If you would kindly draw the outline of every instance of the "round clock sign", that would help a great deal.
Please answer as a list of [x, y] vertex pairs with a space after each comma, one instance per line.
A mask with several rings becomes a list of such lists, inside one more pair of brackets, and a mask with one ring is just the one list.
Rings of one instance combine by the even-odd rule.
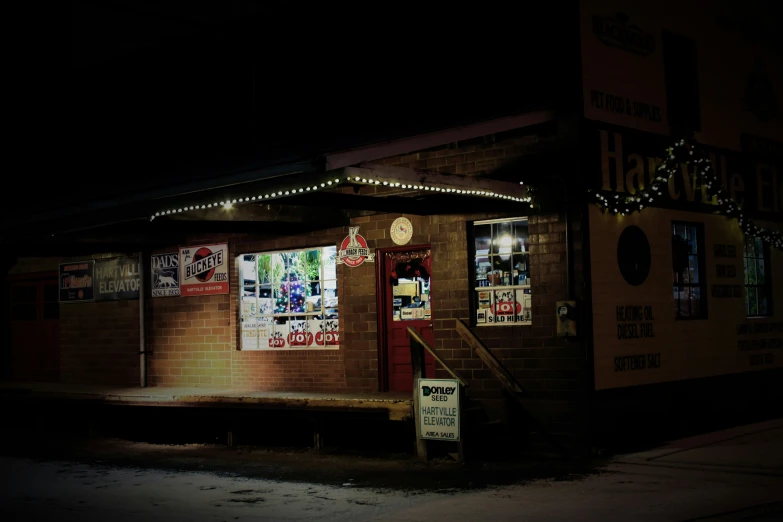
[[412, 239], [413, 230], [411, 222], [407, 218], [399, 217], [393, 223], [390, 232], [393, 242], [398, 245], [403, 245], [408, 243]]

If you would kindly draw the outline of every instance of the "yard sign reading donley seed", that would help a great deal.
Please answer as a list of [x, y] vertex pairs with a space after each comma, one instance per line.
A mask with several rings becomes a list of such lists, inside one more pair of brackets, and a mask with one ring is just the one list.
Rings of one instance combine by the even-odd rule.
[[419, 423], [422, 439], [428, 439], [454, 441], [460, 441], [460, 430], [459, 381], [449, 379], [418, 379], [417, 386], [417, 392], [419, 396]]

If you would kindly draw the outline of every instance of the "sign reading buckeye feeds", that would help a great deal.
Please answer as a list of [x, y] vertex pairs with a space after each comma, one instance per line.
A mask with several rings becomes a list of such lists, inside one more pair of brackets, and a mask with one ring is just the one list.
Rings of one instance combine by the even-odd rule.
[[417, 391], [419, 398], [419, 424], [422, 439], [460, 441], [460, 430], [459, 381], [449, 379], [418, 379], [417, 386]]
[[179, 257], [180, 279], [180, 290], [182, 296], [225, 294], [229, 293], [228, 262], [228, 244], [215, 244], [181, 248]]

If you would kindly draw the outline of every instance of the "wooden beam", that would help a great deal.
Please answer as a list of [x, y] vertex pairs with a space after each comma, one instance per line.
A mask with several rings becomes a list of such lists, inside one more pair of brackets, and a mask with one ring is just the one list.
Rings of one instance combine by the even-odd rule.
[[550, 111], [541, 110], [449, 129], [370, 145], [327, 155], [326, 159], [327, 169], [331, 170], [370, 161], [409, 153], [413, 151], [422, 150], [475, 138], [533, 126], [548, 122], [554, 118], [554, 114]]
[[418, 386], [419, 379], [426, 378], [426, 365], [424, 359], [424, 347], [412, 337], [410, 339], [410, 351], [413, 382], [413, 411], [415, 432], [416, 450], [416, 455], [421, 460], [427, 461], [427, 440], [421, 437], [421, 433], [422, 429], [420, 416], [421, 406], [419, 399]]
[[293, 196], [288, 200], [293, 204], [309, 207], [328, 208], [336, 208], [354, 210], [372, 210], [382, 212], [405, 213], [415, 215], [427, 215], [431, 213], [427, 205], [417, 198], [397, 196], [374, 196], [347, 194], [336, 192], [320, 192]]
[[346, 220], [344, 211], [338, 207], [324, 207], [318, 212], [312, 212], [310, 205], [305, 206], [290, 204], [286, 200], [267, 203], [252, 203], [233, 206], [227, 209], [221, 207], [195, 210], [168, 216], [157, 219], [175, 221], [197, 221], [228, 222], [234, 221], [247, 222], [273, 222], [280, 225], [291, 223], [299, 224], [306, 223], [315, 223], [322, 224], [326, 222]]
[[505, 198], [491, 195], [496, 194], [509, 197], [524, 198], [528, 196], [526, 186], [516, 183], [455, 175], [382, 165], [364, 164], [360, 167], [348, 167], [343, 170], [343, 180], [351, 178], [358, 183], [368, 183], [376, 185], [376, 181], [389, 183], [393, 182], [416, 187], [424, 187], [425, 194], [428, 191], [442, 192], [445, 188], [447, 194], [456, 193], [502, 200]]
[[468, 383], [449, 365], [445, 362], [433, 348], [429, 346], [423, 338], [413, 328], [409, 327], [407, 329], [409, 335], [417, 342], [439, 362], [453, 378], [459, 381], [462, 386], [468, 386]]

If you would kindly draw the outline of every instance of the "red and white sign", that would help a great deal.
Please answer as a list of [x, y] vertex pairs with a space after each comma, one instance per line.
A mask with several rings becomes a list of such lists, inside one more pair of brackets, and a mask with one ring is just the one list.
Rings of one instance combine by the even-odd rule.
[[184, 247], [180, 249], [180, 280], [181, 296], [187, 296], [225, 294], [229, 293], [228, 263], [228, 244], [216, 244], [191, 247]]
[[342, 242], [336, 260], [337, 264], [344, 264], [349, 267], [355, 267], [359, 266], [365, 262], [374, 262], [375, 254], [370, 252], [366, 241], [364, 237], [358, 234], [359, 227], [349, 227], [349, 235]]

